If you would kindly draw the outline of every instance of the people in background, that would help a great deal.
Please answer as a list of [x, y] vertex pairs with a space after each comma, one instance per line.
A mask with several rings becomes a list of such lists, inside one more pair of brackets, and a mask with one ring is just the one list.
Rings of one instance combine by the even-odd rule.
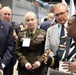
[[[46, 32], [47, 30], [50, 26], [51, 23], [54, 19], [55, 18], [53, 13], [49, 13], [48, 16], [47, 21], [42, 22], [40, 26], [40, 28], [45, 30]], [[54, 22], [54, 24], [55, 24], [55, 23]]]
[[26, 25], [20, 24], [20, 31], [22, 31], [26, 29], [27, 27], [24, 26]]
[[49, 20], [45, 17], [44, 20], [45, 21]]
[[47, 68], [46, 68], [44, 63], [42, 61], [42, 55], [44, 52], [44, 48], [46, 33], [47, 32], [39, 28], [38, 27], [37, 18], [35, 14], [32, 12], [27, 12], [25, 16], [25, 24], [29, 26], [28, 27], [27, 29], [20, 32], [18, 38], [17, 42], [16, 49], [15, 53], [17, 57], [19, 62], [18, 65], [18, 75], [44, 75], [46, 71]]

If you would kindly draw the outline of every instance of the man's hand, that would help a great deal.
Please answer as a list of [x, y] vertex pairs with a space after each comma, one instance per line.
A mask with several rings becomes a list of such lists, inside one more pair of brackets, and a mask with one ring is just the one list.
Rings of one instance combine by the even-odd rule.
[[45, 64], [47, 64], [47, 62], [50, 52], [50, 50], [47, 51], [47, 52], [42, 55], [42, 59]]
[[19, 38], [18, 37], [15, 30], [13, 30], [13, 35], [15, 40]]
[[68, 72], [70, 71], [71, 72], [76, 72], [76, 59], [74, 58], [72, 58], [72, 61], [74, 62], [63, 62], [63, 65], [62, 66], [64, 70], [68, 69], [67, 73]]
[[68, 72], [68, 62], [66, 61], [59, 61], [59, 71]]
[[74, 72], [76, 72], [76, 59], [74, 58], [72, 58], [73, 62], [69, 62], [69, 67], [68, 65], [69, 71]]

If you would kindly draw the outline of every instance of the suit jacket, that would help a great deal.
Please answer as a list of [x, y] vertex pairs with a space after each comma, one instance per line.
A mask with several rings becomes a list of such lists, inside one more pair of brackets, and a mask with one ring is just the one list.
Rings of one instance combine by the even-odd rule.
[[5, 70], [8, 70], [7, 66], [8, 68], [8, 65], [10, 69], [11, 64], [10, 64], [12, 60], [14, 51], [13, 52], [14, 45], [13, 32], [11, 25], [5, 22], [0, 19], [0, 55], [1, 63], [3, 63], [6, 67], [4, 69], [4, 75], [10, 75], [10, 71], [9, 74], [5, 74]]
[[64, 59], [62, 58], [65, 48], [62, 48], [62, 46], [60, 46], [66, 44], [66, 53], [65, 58], [68, 54], [70, 45], [71, 39], [70, 37], [64, 36], [63, 36], [60, 41], [57, 52], [55, 53], [60, 56], [59, 57], [61, 60], [61, 58]]
[[[20, 32], [20, 29], [19, 24], [18, 24], [14, 22], [10, 22], [11, 25], [13, 29], [13, 31], [14, 29], [18, 37], [18, 33]], [[14, 53], [13, 58], [13, 63], [12, 61], [13, 64], [13, 68], [15, 64], [17, 60], [17, 59]], [[14, 37], [14, 50], [15, 52], [16, 43], [16, 39]]]
[[40, 28], [47, 31], [48, 27], [49, 28], [52, 21], [53, 20], [48, 20], [46, 21], [41, 23]]
[[[29, 74], [29, 71], [25, 68], [25, 64], [28, 62], [32, 64], [37, 61], [41, 62], [42, 63], [42, 57], [41, 57], [44, 52], [44, 46], [45, 42], [46, 32], [44, 30], [40, 29], [37, 28], [35, 33], [33, 34], [31, 34], [31, 33], [28, 29], [23, 31], [19, 33], [18, 42], [17, 40], [17, 44], [16, 47], [17, 45], [15, 52], [16, 56], [17, 55], [19, 62], [18, 67], [18, 71], [19, 69], [21, 73], [22, 71], [26, 73], [22, 74], [23, 75], [24, 75], [28, 72]], [[30, 46], [28, 47], [24, 47], [22, 46], [23, 40], [23, 38], [30, 38], [31, 39], [30, 44]], [[43, 71], [44, 67], [45, 67], [44, 64], [41, 64], [41, 66], [37, 69], [36, 69], [32, 71], [40, 74], [43, 72], [43, 73], [44, 75], [44, 73], [46, 70], [44, 72]], [[32, 74], [34, 75], [36, 73]], [[31, 70], [30, 72], [32, 72]]]
[[59, 39], [58, 28], [58, 24], [57, 24], [53, 26], [49, 28], [48, 28], [46, 37], [45, 48], [45, 52], [50, 49], [52, 50], [55, 55], [57, 50], [58, 50], [59, 42], [60, 42]]

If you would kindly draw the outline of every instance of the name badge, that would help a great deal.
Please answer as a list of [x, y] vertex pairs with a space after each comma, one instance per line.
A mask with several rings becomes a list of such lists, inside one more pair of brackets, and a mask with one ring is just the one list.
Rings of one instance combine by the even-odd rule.
[[30, 45], [30, 38], [24, 38], [23, 40], [22, 47], [29, 47]]

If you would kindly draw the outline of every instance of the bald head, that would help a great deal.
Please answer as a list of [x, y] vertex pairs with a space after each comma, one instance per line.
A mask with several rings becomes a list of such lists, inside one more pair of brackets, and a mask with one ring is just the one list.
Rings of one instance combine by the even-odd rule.
[[65, 10], [68, 10], [67, 4], [66, 6], [64, 3], [57, 3], [54, 8], [54, 10], [58, 9], [59, 8], [65, 8]]
[[12, 15], [12, 11], [10, 7], [6, 6], [8, 7], [3, 7], [1, 11], [1, 19], [2, 19], [7, 22], [10, 22], [11, 20]]
[[48, 14], [48, 20], [54, 20], [54, 15], [55, 14], [52, 13]]
[[65, 24], [68, 19], [68, 15], [69, 13], [68, 8], [65, 4], [61, 3], [60, 3], [56, 4], [56, 6], [54, 8], [54, 13], [56, 20], [59, 24]]

